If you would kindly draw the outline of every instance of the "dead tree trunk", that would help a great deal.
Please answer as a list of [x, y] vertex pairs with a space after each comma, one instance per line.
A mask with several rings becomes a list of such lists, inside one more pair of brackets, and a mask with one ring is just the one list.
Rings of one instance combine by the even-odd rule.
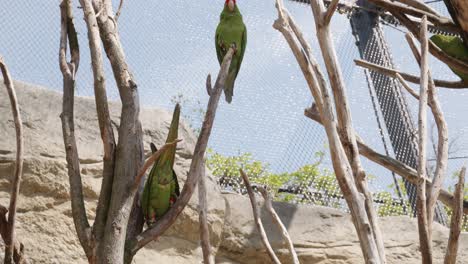
[[[188, 176], [180, 196], [170, 210], [154, 225], [142, 233], [142, 216], [136, 205], [138, 188], [146, 171], [169, 145], [176, 144], [179, 140], [166, 144], [143, 164], [142, 130], [139, 118], [140, 105], [137, 85], [126, 61], [119, 37], [117, 23], [118, 15], [114, 16], [110, 0], [80, 0], [87, 26], [89, 44], [94, 80], [94, 89], [99, 126], [104, 148], [103, 180], [94, 225], [91, 227], [87, 218], [83, 196], [78, 154], [74, 131], [74, 94], [75, 78], [79, 62], [79, 53], [77, 37], [73, 22], [71, 0], [63, 0], [61, 6], [61, 31], [59, 60], [64, 82], [62, 124], [70, 184], [72, 214], [79, 240], [90, 263], [130, 263], [137, 251], [161, 235], [171, 226], [190, 200], [204, 166], [203, 159], [213, 124], [217, 107], [234, 51], [230, 49], [223, 62], [214, 89], [211, 88], [210, 77], [207, 81], [207, 86], [210, 97], [204, 123], [194, 151], [194, 155]], [[117, 144], [112, 130], [105, 85], [105, 80], [101, 50], [101, 41], [112, 68], [122, 104]], [[71, 58], [69, 63], [66, 59], [68, 45], [70, 49]], [[118, 13], [122, 10], [121, 3]]]

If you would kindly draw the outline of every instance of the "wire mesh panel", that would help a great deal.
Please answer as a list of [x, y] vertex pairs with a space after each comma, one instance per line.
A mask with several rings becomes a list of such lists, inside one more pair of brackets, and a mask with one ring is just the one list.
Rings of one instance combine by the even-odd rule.
[[[281, 34], [271, 27], [277, 15], [273, 0], [257, 1], [237, 0], [248, 31], [247, 49], [235, 86], [232, 105], [221, 100], [209, 145], [214, 150], [208, 157], [219, 157], [219, 164], [230, 164], [230, 169], [249, 166], [257, 184], [272, 184], [279, 200], [301, 203], [311, 203], [348, 210], [333, 175], [325, 133], [320, 125], [304, 117], [304, 109], [312, 104], [310, 92], [295, 59]], [[181, 102], [183, 116], [195, 129], [199, 128], [208, 98], [205, 89], [205, 81], [208, 73], [216, 74], [219, 68], [214, 45], [214, 35], [224, 1], [201, 0], [197, 1], [174, 0], [166, 1], [125, 2], [118, 24], [126, 56], [138, 83], [142, 105], [149, 107], [163, 107], [170, 110], [175, 101]], [[37, 84], [60, 91], [62, 79], [58, 64], [58, 54], [60, 23], [58, 1], [44, 1], [39, 4], [28, 0], [2, 1], [0, 11], [0, 50], [16, 79]], [[373, 105], [373, 100], [368, 88], [365, 73], [354, 65], [353, 59], [360, 58], [347, 15], [337, 15], [333, 17], [332, 25], [333, 39], [343, 72], [355, 128], [366, 143], [381, 153], [386, 153]], [[463, 147], [468, 145], [467, 126], [460, 114], [468, 111], [465, 91], [440, 90], [440, 96], [449, 127], [453, 144], [449, 168], [449, 175], [459, 169], [468, 155], [468, 150]], [[363, 158], [363, 165], [370, 178], [370, 188], [375, 194], [376, 205], [380, 215], [399, 214], [410, 214], [407, 200], [398, 194], [401, 178], [396, 181], [390, 172]], [[84, 96], [93, 95], [90, 57], [82, 11], [75, 0], [74, 10], [80, 46], [81, 62], [77, 77], [77, 94]], [[383, 30], [396, 66], [405, 71], [417, 73], [418, 67], [412, 58], [399, 28], [385, 26]], [[285, 1], [286, 5], [310, 42], [315, 56], [323, 67], [316, 37], [311, 8], [308, 4]], [[215, 173], [224, 187], [233, 191], [244, 192], [237, 170], [228, 171], [224, 169]], [[432, 59], [434, 77], [454, 78], [446, 66]], [[109, 65], [105, 64], [108, 86], [108, 94], [111, 99], [119, 100]], [[416, 114], [417, 102], [408, 98], [410, 115]], [[447, 177], [446, 186], [453, 186], [455, 178]], [[389, 155], [395, 156], [390, 148]], [[230, 156], [238, 159], [228, 160]]]

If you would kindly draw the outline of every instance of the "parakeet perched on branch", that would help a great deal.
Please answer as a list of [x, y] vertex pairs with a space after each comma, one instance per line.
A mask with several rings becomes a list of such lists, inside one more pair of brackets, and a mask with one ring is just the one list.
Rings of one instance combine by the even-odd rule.
[[[173, 168], [176, 150], [176, 144], [166, 149], [155, 162], [148, 176], [148, 178], [144, 187], [142, 199], [142, 207], [145, 220], [148, 226], [152, 225], [168, 211], [172, 205], [180, 195], [178, 180]], [[172, 120], [166, 142], [167, 144], [176, 140], [178, 136], [178, 130], [180, 111], [180, 106], [177, 104], [174, 111]], [[153, 153], [157, 151], [155, 145], [151, 142], [151, 148]]]
[[247, 39], [247, 31], [240, 12], [238, 8], [235, 0], [226, 0], [223, 10], [220, 16], [220, 22], [217, 27], [216, 31], [215, 42], [217, 55], [220, 65], [232, 44], [234, 44], [235, 50], [224, 87], [225, 98], [228, 103], [231, 103], [233, 94], [234, 83], [240, 68], [245, 51]]
[[[464, 61], [468, 63], [468, 48], [459, 37], [455, 36], [448, 36], [435, 34], [430, 38], [434, 44], [449, 55], [460, 60]], [[468, 82], [468, 74], [465, 74], [455, 69], [450, 69], [465, 82]]]

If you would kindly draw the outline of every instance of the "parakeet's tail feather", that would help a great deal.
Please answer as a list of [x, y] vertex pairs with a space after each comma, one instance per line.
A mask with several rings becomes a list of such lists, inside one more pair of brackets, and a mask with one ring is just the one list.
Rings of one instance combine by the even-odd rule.
[[229, 72], [225, 82], [224, 88], [225, 100], [229, 103], [233, 102], [232, 101], [234, 86], [235, 81], [236, 77], [236, 72], [230, 71], [232, 72]]

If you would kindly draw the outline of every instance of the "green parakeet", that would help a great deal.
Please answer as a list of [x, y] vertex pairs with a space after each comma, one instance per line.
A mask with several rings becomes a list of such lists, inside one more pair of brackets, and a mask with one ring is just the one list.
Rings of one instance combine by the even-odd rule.
[[220, 21], [216, 29], [215, 42], [217, 56], [220, 66], [232, 43], [235, 47], [235, 50], [226, 80], [224, 90], [225, 98], [228, 103], [231, 103], [233, 94], [234, 83], [240, 68], [245, 51], [247, 39], [247, 31], [240, 12], [238, 8], [235, 0], [226, 0], [223, 10], [220, 16]]
[[[460, 38], [456, 36], [450, 36], [440, 35], [436, 34], [438, 35], [434, 35], [430, 38], [434, 44], [449, 55], [453, 57], [463, 61], [468, 62], [468, 49]], [[450, 69], [464, 81], [464, 82], [468, 82], [468, 74], [465, 74], [455, 69]]]
[[[178, 180], [173, 168], [176, 150], [176, 146], [174, 145], [164, 151], [155, 162], [148, 176], [148, 178], [144, 187], [142, 199], [142, 207], [145, 220], [148, 225], [149, 226], [153, 224], [167, 212], [180, 194]], [[178, 130], [180, 111], [180, 106], [177, 104], [174, 111], [172, 120], [166, 142], [167, 144], [176, 140], [178, 136]], [[158, 151], [152, 142], [151, 147], [153, 153]]]

